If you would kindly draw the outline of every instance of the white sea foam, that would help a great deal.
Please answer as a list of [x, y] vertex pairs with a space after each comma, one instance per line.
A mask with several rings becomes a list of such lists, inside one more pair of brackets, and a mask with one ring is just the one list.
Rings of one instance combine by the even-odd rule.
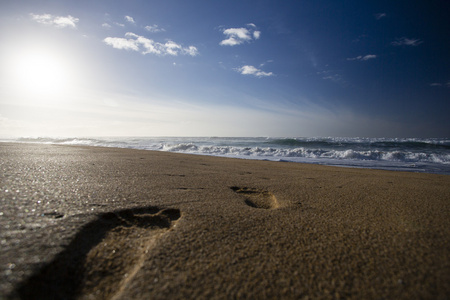
[[122, 138], [26, 138], [3, 140], [30, 143], [57, 144], [114, 147], [176, 152], [253, 159], [314, 163], [358, 167], [416, 171], [450, 174], [450, 139], [426, 139], [412, 138], [408, 139], [368, 138], [341, 138], [337, 137], [321, 138], [235, 138], [201, 137], [196, 138], [186, 137], [158, 137], [140, 138], [130, 137]]

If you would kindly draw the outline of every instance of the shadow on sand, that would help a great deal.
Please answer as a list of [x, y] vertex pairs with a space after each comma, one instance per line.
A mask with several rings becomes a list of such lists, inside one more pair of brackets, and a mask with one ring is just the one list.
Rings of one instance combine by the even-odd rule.
[[156, 207], [144, 207], [100, 214], [97, 219], [85, 225], [66, 248], [51, 262], [38, 271], [19, 286], [12, 295], [11, 299], [76, 299], [85, 294], [95, 293], [94, 298], [100, 299], [112, 296], [120, 289], [124, 279], [142, 258], [149, 248], [151, 243], [163, 232], [170, 228], [172, 223], [181, 217], [179, 209], [168, 209], [162, 210]]

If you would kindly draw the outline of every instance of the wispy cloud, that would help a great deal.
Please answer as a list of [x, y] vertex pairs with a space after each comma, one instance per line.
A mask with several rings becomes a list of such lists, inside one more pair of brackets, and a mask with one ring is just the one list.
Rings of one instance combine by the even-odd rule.
[[385, 13], [378, 13], [374, 15], [376, 19], [376, 20], [380, 20], [380, 19], [385, 17], [388, 15]]
[[272, 60], [268, 60], [264, 62], [259, 65], [260, 69], [262, 67], [267, 63], [271, 63], [274, 61]]
[[109, 29], [112, 27], [111, 25], [107, 23], [103, 23], [101, 26], [104, 28]]
[[417, 46], [423, 43], [424, 42], [419, 39], [412, 39], [404, 37], [400, 38], [398, 38], [394, 41], [391, 44], [395, 46]]
[[162, 32], [166, 31], [165, 30], [165, 29], [158, 26], [159, 25], [153, 24], [155, 25], [149, 25], [145, 26], [145, 30], [146, 30], [153, 33]]
[[252, 75], [258, 77], [266, 77], [273, 76], [275, 75], [271, 72], [265, 72], [253, 66], [249, 65], [245, 65], [243, 66], [235, 69], [235, 70], [243, 75]]
[[256, 30], [256, 25], [252, 23], [248, 23], [246, 28], [243, 27], [239, 28], [232, 28], [224, 29], [223, 34], [227, 37], [219, 43], [224, 46], [232, 46], [239, 45], [245, 42], [250, 42], [250, 41], [259, 39], [261, 35], [260, 31]]
[[448, 81], [448, 82], [444, 84], [440, 83], [436, 83], [435, 81], [435, 83], [431, 83], [430, 86], [434, 87], [438, 87], [445, 86], [450, 88], [450, 81]]
[[124, 17], [126, 21], [132, 24], [135, 24], [136, 23], [133, 17], [127, 15], [127, 16]]
[[325, 71], [320, 71], [316, 73], [320, 76], [322, 76], [322, 79], [327, 80], [329, 80], [335, 83], [341, 84], [342, 85], [346, 85], [347, 83], [344, 79], [342, 75], [338, 73], [331, 70], [323, 70]]
[[31, 13], [30, 14], [32, 20], [45, 25], [49, 25], [54, 26], [58, 28], [63, 28], [67, 27], [74, 28], [74, 30], [77, 26], [76, 25], [79, 21], [79, 19], [71, 16], [71, 15], [65, 16], [67, 17], [61, 16], [56, 16], [49, 14], [45, 14], [39, 15]]
[[330, 80], [334, 82], [340, 83], [343, 80], [341, 75], [339, 74], [331, 74], [321, 77], [326, 80]]
[[352, 61], [356, 60], [361, 61], [366, 61], [371, 59], [375, 59], [377, 56], [378, 55], [369, 54], [368, 55], [362, 56], [361, 55], [353, 58], [347, 58], [347, 60]]
[[113, 37], [108, 37], [103, 40], [104, 43], [117, 49], [126, 50], [130, 50], [140, 52], [143, 54], [169, 55], [177, 56], [177, 54], [194, 56], [198, 55], [198, 51], [196, 47], [192, 46], [184, 47], [170, 40], [164, 43], [156, 42], [143, 36], [142, 36], [129, 32], [125, 34], [125, 38]]
[[360, 35], [355, 39], [351, 41], [354, 43], [358, 43], [361, 42], [361, 41], [366, 39], [368, 36], [364, 34]]

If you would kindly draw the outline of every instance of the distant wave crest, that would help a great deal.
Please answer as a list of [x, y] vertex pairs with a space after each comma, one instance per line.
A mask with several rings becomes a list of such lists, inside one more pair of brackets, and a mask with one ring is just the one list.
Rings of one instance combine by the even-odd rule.
[[139, 137], [95, 138], [55, 138], [41, 137], [35, 138], [25, 137], [14, 140], [15, 142], [112, 147], [176, 152], [196, 154], [233, 157], [241, 158], [320, 163], [369, 167], [380, 166], [380, 161], [385, 166], [393, 166], [399, 163], [412, 165], [420, 164], [426, 168], [442, 169], [444, 173], [450, 173], [450, 139], [390, 138], [338, 138], [334, 137], [324, 138], [237, 138], [203, 137], [197, 138], [179, 137], [163, 137], [143, 138]]
[[302, 147], [291, 149], [284, 149], [268, 147], [243, 147], [221, 146], [199, 146], [192, 144], [178, 144], [176, 145], [166, 145], [163, 149], [164, 151], [192, 153], [213, 155], [238, 156], [252, 156], [286, 158], [294, 157], [305, 158], [312, 158], [316, 159], [320, 158], [337, 159], [388, 161], [417, 162], [432, 162], [437, 163], [450, 164], [450, 154], [439, 154], [404, 151], [393, 151], [367, 150], [359, 151], [351, 149], [342, 150], [326, 149], [309, 149]]

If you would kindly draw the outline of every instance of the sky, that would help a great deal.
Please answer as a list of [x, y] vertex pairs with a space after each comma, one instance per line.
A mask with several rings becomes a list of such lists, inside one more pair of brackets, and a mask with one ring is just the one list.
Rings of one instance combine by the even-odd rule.
[[0, 137], [30, 136], [39, 137], [137, 136], [260, 136], [283, 137], [337, 136], [342, 137], [450, 137], [450, 2], [443, 0], [420, 1], [298, 0], [273, 1], [159, 0], [34, 1], [0, 0]]

